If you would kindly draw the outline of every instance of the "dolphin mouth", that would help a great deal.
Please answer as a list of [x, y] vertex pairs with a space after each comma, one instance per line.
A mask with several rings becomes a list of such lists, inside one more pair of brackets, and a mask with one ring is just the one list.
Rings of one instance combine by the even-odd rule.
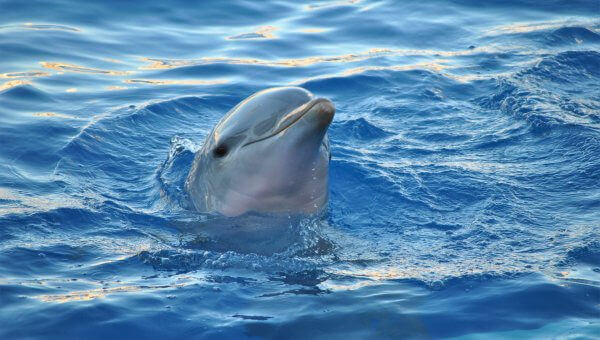
[[335, 106], [329, 99], [323, 98], [316, 98], [300, 106], [283, 117], [273, 132], [266, 136], [245, 143], [242, 147], [244, 147], [273, 137], [283, 132], [292, 126], [314, 108], [319, 110], [317, 114], [324, 125], [328, 126], [332, 120], [335, 112]]

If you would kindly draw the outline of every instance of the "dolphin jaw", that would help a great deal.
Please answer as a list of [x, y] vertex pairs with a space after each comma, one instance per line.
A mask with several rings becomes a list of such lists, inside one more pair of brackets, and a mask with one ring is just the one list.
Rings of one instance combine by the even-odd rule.
[[314, 112], [319, 121], [320, 126], [328, 127], [332, 120], [335, 113], [335, 108], [333, 103], [329, 100], [325, 98], [317, 98], [311, 100], [284, 116], [277, 125], [273, 132], [264, 137], [259, 138], [246, 142], [242, 147], [246, 146], [268, 139], [277, 135], [288, 129], [305, 116], [310, 113]]

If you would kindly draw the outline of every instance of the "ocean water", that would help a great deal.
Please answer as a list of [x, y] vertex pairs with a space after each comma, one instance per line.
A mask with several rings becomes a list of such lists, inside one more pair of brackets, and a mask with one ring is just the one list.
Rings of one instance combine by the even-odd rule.
[[[600, 337], [600, 1], [338, 1], [282, 2], [235, 1], [105, 2], [0, 0], [0, 201], [0, 339], [77, 338], [192, 338], [371, 339], [432, 338], [483, 339], [526, 338], [591, 339]], [[329, 133], [332, 151], [329, 205], [325, 216], [274, 221], [253, 215], [234, 220], [190, 212], [183, 186], [194, 153], [220, 117], [242, 99], [261, 89], [285, 85], [301, 86], [336, 103], [337, 113]]]

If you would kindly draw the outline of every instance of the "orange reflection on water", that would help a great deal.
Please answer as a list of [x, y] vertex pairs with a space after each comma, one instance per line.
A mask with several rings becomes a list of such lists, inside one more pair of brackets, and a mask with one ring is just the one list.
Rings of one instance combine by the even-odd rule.
[[170, 69], [181, 67], [219, 63], [256, 65], [290, 67], [299, 67], [310, 66], [317, 63], [331, 62], [336, 63], [347, 63], [361, 61], [376, 57], [387, 56], [422, 56], [445, 57], [454, 57], [470, 55], [476, 53], [492, 53], [500, 51], [500, 48], [491, 46], [484, 46], [475, 48], [455, 51], [423, 50], [413, 49], [400, 49], [372, 48], [363, 52], [347, 54], [335, 56], [317, 56], [293, 59], [269, 60], [245, 58], [215, 57], [206, 57], [198, 59], [188, 60], [159, 59], [151, 58], [143, 58], [142, 60], [151, 64], [139, 68], [147, 70]]
[[113, 76], [121, 76], [133, 73], [129, 71], [122, 71], [106, 70], [90, 68], [77, 65], [57, 62], [42, 62], [40, 63], [43, 67], [47, 68], [65, 72], [83, 73], [96, 74], [101, 74]]
[[42, 302], [61, 303], [80, 301], [86, 301], [103, 298], [110, 294], [155, 290], [180, 288], [191, 284], [186, 282], [187, 283], [180, 283], [165, 285], [146, 285], [142, 286], [134, 285], [127, 285], [114, 287], [90, 289], [88, 290], [73, 291], [66, 294], [48, 295], [41, 295], [36, 297]]
[[312, 34], [317, 33], [321, 33], [327, 31], [328, 31], [328, 29], [320, 28], [306, 28], [298, 30], [299, 32]]
[[17, 86], [24, 85], [29, 85], [30, 83], [29, 81], [21, 80], [12, 80], [14, 81], [10, 81], [3, 83], [5, 84], [0, 85], [0, 91], [3, 91]]
[[50, 76], [51, 74], [47, 72], [39, 71], [31, 71], [27, 72], [12, 72], [0, 74], [0, 78], [26, 78], [43, 77]]
[[579, 27], [593, 26], [597, 25], [597, 22], [585, 20], [561, 20], [559, 21], [537, 22], [529, 22], [514, 23], [507, 25], [503, 25], [492, 28], [484, 33], [487, 35], [515, 34], [526, 33], [537, 31], [550, 30], [571, 26], [581, 26]]
[[163, 85], [214, 85], [223, 84], [228, 82], [228, 80], [224, 79], [207, 80], [195, 79], [167, 80], [157, 79], [127, 79], [123, 81], [126, 83], [135, 84]]
[[43, 295], [37, 297], [43, 302], [48, 302], [63, 303], [75, 301], [85, 301], [92, 300], [105, 297], [107, 294], [121, 292], [130, 292], [140, 290], [140, 287], [130, 286], [123, 286], [121, 287], [117, 287], [105, 289], [96, 289], [81, 291], [77, 291], [71, 292], [67, 294], [61, 295]]
[[76, 117], [71, 115], [54, 112], [37, 112], [39, 113], [34, 113], [33, 116], [40, 117], [52, 117], [70, 119], [80, 119]]
[[106, 89], [112, 91], [124, 90], [128, 88], [127, 87], [121, 86], [107, 86]]
[[305, 78], [294, 81], [289, 85], [297, 85], [311, 81], [330, 78], [350, 76], [370, 71], [381, 71], [385, 70], [398, 71], [421, 70], [429, 70], [438, 73], [449, 67], [440, 63], [446, 60], [438, 60], [438, 62], [428, 62], [405, 65], [383, 66], [366, 66], [349, 69], [339, 73], [326, 74], [314, 77]]
[[440, 63], [446, 61], [441, 59], [436, 61], [430, 62], [426, 62], [406, 65], [386, 66], [369, 66], [359, 67], [347, 70], [342, 73], [343, 76], [352, 75], [366, 72], [367, 71], [387, 70], [402, 71], [406, 71], [419, 69], [430, 70], [436, 72], [440, 72], [449, 67]]
[[458, 277], [466, 275], [479, 275], [493, 273], [504, 273], [508, 271], [512, 273], [517, 273], [521, 271], [526, 272], [532, 269], [527, 268], [516, 268], [499, 263], [495, 263], [483, 260], [475, 259], [465, 260], [460, 263], [431, 263], [428, 265], [416, 265], [412, 263], [399, 264], [394, 267], [384, 267], [368, 269], [363, 268], [331, 270], [332, 274], [352, 279], [357, 281], [347, 283], [343, 282], [327, 281], [320, 283], [321, 288], [331, 290], [353, 290], [390, 280], [415, 279], [422, 280], [429, 283], [438, 283], [443, 284], [443, 280], [454, 277]]
[[109, 58], [104, 58], [105, 61], [113, 63], [117, 63], [119, 64], [124, 62], [122, 61], [117, 59]]
[[392, 53], [392, 50], [373, 48], [363, 53], [355, 54], [349, 54], [337, 56], [319, 56], [295, 59], [285, 59], [272, 61], [259, 59], [219, 57], [207, 57], [195, 60], [173, 60], [144, 58], [143, 60], [151, 63], [150, 65], [142, 67], [141, 69], [168, 69], [187, 66], [221, 63], [258, 65], [271, 66], [296, 67], [308, 66], [322, 62], [349, 62], [362, 60], [381, 55]]
[[[456, 74], [444, 71], [456, 68], [457, 67], [444, 64], [450, 61], [446, 59], [438, 59], [430, 62], [425, 62], [406, 65], [376, 66], [368, 66], [358, 67], [346, 70], [339, 73], [326, 74], [314, 77], [300, 79], [290, 83], [290, 85], [297, 85], [315, 80], [339, 77], [343, 77], [355, 75], [370, 71], [400, 71], [421, 70], [425, 70], [433, 72], [462, 83], [467, 83], [477, 80], [488, 79], [490, 75], [484, 74]], [[495, 73], [495, 76], [509, 75], [507, 73]]]

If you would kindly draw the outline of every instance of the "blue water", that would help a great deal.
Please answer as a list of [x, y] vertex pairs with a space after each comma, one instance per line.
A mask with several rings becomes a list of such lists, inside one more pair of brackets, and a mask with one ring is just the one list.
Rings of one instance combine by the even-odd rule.
[[[394, 338], [594, 338], [600, 335], [600, 1], [422, 1], [234, 2], [106, 2], [1, 0], [0, 28], [0, 339], [47, 338]], [[240, 100], [264, 88], [291, 84], [301, 86], [336, 103], [337, 113], [329, 132], [331, 144], [330, 201], [326, 216], [285, 222], [283, 235], [248, 231], [232, 221], [187, 210], [183, 183], [195, 151], [218, 119]], [[270, 223], [250, 215], [250, 225]]]

